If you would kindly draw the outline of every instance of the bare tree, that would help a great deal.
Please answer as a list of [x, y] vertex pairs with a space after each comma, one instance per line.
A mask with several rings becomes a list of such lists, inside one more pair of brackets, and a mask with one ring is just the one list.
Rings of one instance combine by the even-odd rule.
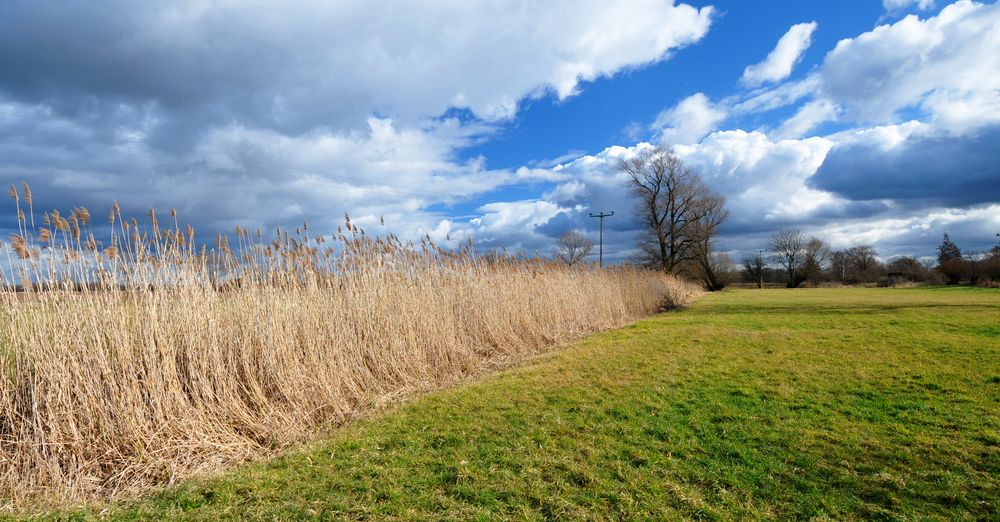
[[751, 257], [744, 257], [742, 261], [744, 266], [743, 271], [745, 281], [751, 281], [756, 284], [758, 288], [762, 288], [765, 265], [764, 257], [760, 252]]
[[618, 168], [629, 176], [629, 186], [637, 200], [637, 214], [644, 225], [644, 230], [640, 238], [641, 262], [647, 266], [658, 268], [671, 273], [678, 273], [687, 266], [704, 264], [710, 254], [711, 238], [717, 232], [718, 226], [727, 216], [723, 208], [724, 199], [712, 193], [697, 174], [685, 166], [672, 149], [661, 147], [641, 150], [632, 158], [622, 161]]
[[699, 258], [698, 266], [699, 270], [698, 274], [705, 288], [710, 291], [718, 291], [723, 289], [732, 283], [738, 277], [739, 273], [736, 265], [728, 254], [721, 252], [711, 252], [704, 258]]
[[594, 245], [594, 242], [582, 233], [578, 231], [566, 231], [561, 237], [557, 249], [557, 257], [571, 267], [591, 253]]
[[804, 261], [805, 239], [801, 232], [796, 229], [785, 229], [776, 233], [771, 239], [770, 248], [772, 252], [772, 259], [783, 267], [787, 275], [787, 288], [793, 288], [799, 285], [796, 279], [797, 272], [801, 267]]
[[878, 255], [875, 249], [870, 245], [862, 245], [849, 248], [846, 252], [850, 271], [850, 276], [854, 281], [863, 282], [869, 282], [877, 280], [880, 276], [883, 268], [878, 259]]
[[693, 271], [702, 281], [707, 290], [712, 291], [722, 290], [732, 282], [732, 274], [736, 268], [729, 255], [714, 252], [714, 240], [720, 226], [728, 218], [729, 212], [724, 208], [725, 198], [720, 195], [714, 195], [709, 193], [697, 203], [701, 207], [698, 211], [700, 218], [691, 226]]
[[850, 247], [847, 251], [847, 255], [850, 263], [854, 269], [860, 272], [866, 272], [871, 270], [878, 262], [876, 250], [870, 245]]
[[829, 247], [823, 240], [811, 236], [805, 245], [803, 255], [803, 260], [801, 272], [801, 278], [814, 283], [820, 281], [824, 276], [826, 265], [832, 255]]
[[830, 259], [829, 273], [831, 278], [842, 283], [847, 281], [850, 262], [846, 251], [841, 251], [832, 252]]
[[876, 250], [870, 245], [862, 245], [835, 252], [830, 255], [830, 264], [829, 273], [832, 278], [844, 283], [853, 283], [872, 282], [878, 280], [884, 273], [884, 268], [879, 260]]

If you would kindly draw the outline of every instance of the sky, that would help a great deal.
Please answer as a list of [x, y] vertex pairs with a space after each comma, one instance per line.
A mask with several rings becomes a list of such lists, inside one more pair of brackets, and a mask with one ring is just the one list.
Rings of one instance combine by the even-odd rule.
[[[133, 216], [176, 208], [181, 220], [194, 224], [203, 239], [236, 227], [310, 224], [311, 230], [333, 232], [346, 213], [367, 231], [415, 239], [428, 235], [443, 245], [472, 239], [479, 246], [551, 255], [562, 232], [576, 229], [596, 238], [598, 222], [589, 213], [615, 211], [605, 222], [605, 257], [615, 262], [634, 253], [638, 223], [619, 162], [647, 146], [668, 145], [715, 190], [726, 196], [730, 215], [716, 246], [736, 258], [767, 246], [768, 237], [781, 228], [797, 228], [838, 248], [871, 243], [885, 260], [902, 255], [931, 256], [946, 232], [965, 250], [989, 250], [1000, 227], [1000, 4], [987, 2], [915, 0], [860, 0], [849, 2], [600, 0], [455, 2], [195, 1], [68, 1], [54, 4], [8, 0], [0, 4], [0, 181], [31, 185], [37, 210], [86, 207], [99, 216], [116, 201]], [[17, 229], [12, 201], [0, 207], [0, 232]]]

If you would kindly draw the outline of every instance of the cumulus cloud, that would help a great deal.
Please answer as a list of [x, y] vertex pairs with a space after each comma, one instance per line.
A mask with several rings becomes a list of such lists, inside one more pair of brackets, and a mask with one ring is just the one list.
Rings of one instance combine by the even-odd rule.
[[657, 117], [652, 125], [653, 130], [657, 130], [658, 141], [669, 144], [690, 144], [698, 141], [715, 129], [717, 125], [727, 117], [727, 111], [721, 106], [713, 104], [703, 93], [697, 93], [684, 99], [672, 108], [662, 111]]
[[989, 205], [968, 209], [930, 209], [926, 212], [915, 214], [892, 216], [876, 219], [853, 220], [830, 224], [819, 230], [833, 248], [844, 248], [860, 244], [876, 244], [883, 259], [905, 255], [926, 256], [931, 257], [934, 253], [933, 247], [940, 243], [944, 233], [948, 233], [954, 241], [968, 249], [970, 245], [982, 245], [985, 238], [992, 237], [1000, 223], [1000, 205]]
[[[684, 161], [702, 175], [710, 186], [726, 196], [733, 216], [725, 228], [728, 234], [750, 234], [794, 223], [806, 223], [829, 218], [850, 203], [831, 194], [808, 186], [808, 180], [822, 162], [832, 143], [824, 138], [773, 141], [761, 132], [736, 131], [714, 132], [698, 144], [676, 146], [675, 150]], [[540, 199], [551, 203], [550, 217], [543, 222], [533, 222], [532, 234], [542, 234], [550, 244], [565, 230], [578, 229], [594, 231], [598, 223], [589, 217], [589, 212], [615, 210], [616, 216], [606, 222], [606, 253], [611, 257], [626, 257], [634, 250], [636, 237], [642, 225], [634, 213], [635, 202], [628, 191], [628, 177], [618, 169], [620, 161], [654, 145], [647, 143], [639, 143], [629, 147], [613, 146], [593, 155], [587, 155], [553, 168], [553, 173], [563, 177]], [[524, 233], [518, 222], [506, 232], [511, 234]], [[544, 238], [529, 235], [536, 242]]]
[[[459, 162], [452, 153], [476, 137], [476, 129], [449, 119], [416, 129], [399, 128], [389, 119], [370, 118], [367, 130], [345, 135], [323, 131], [293, 138], [274, 131], [233, 125], [211, 129], [189, 154], [175, 155], [130, 142], [104, 143], [88, 129], [74, 126], [51, 127], [24, 132], [23, 127], [0, 125], [0, 153], [10, 180], [24, 180], [32, 185], [38, 202], [48, 208], [85, 205], [94, 210], [105, 209], [117, 198], [129, 212], [142, 215], [147, 208], [177, 208], [185, 219], [213, 229], [228, 229], [237, 223], [249, 225], [322, 221], [335, 222], [346, 211], [377, 216], [386, 209], [401, 214], [419, 209], [433, 202], [451, 202], [507, 184], [533, 181], [536, 172], [485, 172], [481, 161]], [[0, 115], [0, 124], [11, 120]]]
[[[594, 154], [576, 153], [516, 169], [490, 170], [486, 158], [460, 159], [461, 150], [490, 139], [527, 98], [573, 96], [586, 81], [670, 57], [671, 52], [701, 38], [711, 25], [712, 10], [654, 0], [630, 0], [624, 4], [560, 2], [533, 5], [428, 3], [418, 9], [338, 3], [153, 3], [140, 10], [112, 1], [41, 10], [33, 3], [14, 0], [0, 5], [0, 152], [6, 177], [29, 181], [45, 206], [107, 208], [113, 196], [138, 215], [149, 207], [177, 207], [183, 217], [212, 229], [309, 221], [317, 229], [332, 228], [346, 210], [359, 225], [374, 231], [383, 214], [389, 230], [407, 238], [427, 234], [442, 242], [473, 238], [481, 244], [547, 254], [565, 229], [597, 230], [589, 211], [616, 211], [606, 223], [606, 257], [618, 260], [630, 254], [639, 228], [618, 162], [651, 143], [635, 143], [645, 125], [630, 125], [631, 146], [612, 146]], [[760, 249], [774, 229], [793, 225], [831, 240], [836, 247], [877, 240], [883, 253], [926, 253], [946, 230], [964, 241], [997, 223], [1000, 176], [990, 157], [1000, 139], [1000, 6], [959, 2], [926, 19], [910, 16], [841, 42], [804, 78], [786, 81], [811, 40], [816, 23], [794, 25], [764, 62], [747, 68], [742, 84], [755, 90], [713, 101], [699, 91], [659, 114], [652, 125], [657, 141], [676, 145], [677, 152], [729, 200], [732, 217], [723, 230], [722, 249]], [[782, 107], [792, 116], [770, 126], [752, 118]], [[847, 130], [824, 136], [810, 136], [830, 121]], [[726, 121], [752, 120], [748, 129], [719, 130]]]
[[[118, 198], [129, 211], [140, 214], [150, 207], [177, 207], [183, 218], [212, 229], [306, 221], [331, 227], [347, 210], [361, 226], [378, 223], [381, 214], [399, 235], [446, 234], [461, 227], [450, 215], [467, 211], [470, 199], [512, 184], [550, 186], [561, 174], [549, 169], [489, 170], [485, 158], [459, 159], [459, 152], [486, 139], [529, 98], [551, 95], [561, 100], [576, 93], [585, 82], [665, 59], [674, 51], [702, 38], [711, 26], [712, 10], [661, 0], [631, 0], [615, 3], [567, 0], [527, 5], [512, 0], [490, 3], [429, 2], [407, 6], [361, 2], [145, 2], [141, 8], [121, 0], [69, 4], [47, 9], [34, 2], [14, 0], [0, 4], [0, 114], [0, 152], [6, 177], [31, 182], [39, 202], [50, 208], [84, 204], [97, 211]], [[472, 226], [486, 232], [510, 222], [484, 218]], [[476, 212], [499, 216], [503, 209], [483, 206]]]
[[[928, 253], [946, 231], [975, 246], [993, 235], [983, 232], [1000, 218], [990, 216], [1000, 198], [1000, 171], [995, 152], [1000, 141], [1000, 54], [1000, 6], [958, 2], [924, 20], [912, 15], [840, 42], [809, 76], [714, 101], [698, 92], [658, 115], [653, 127], [714, 188], [726, 195], [733, 216], [723, 229], [722, 249], [759, 249], [773, 230], [791, 225], [830, 240], [837, 248], [874, 241], [885, 255]], [[615, 160], [646, 145], [613, 148], [562, 166], [562, 172], [570, 176], [545, 196], [566, 208], [596, 200], [616, 208], [631, 205], [627, 197], [610, 200], [611, 182], [623, 183], [613, 168]], [[785, 107], [794, 109], [780, 124], [755, 130], [715, 130], [726, 120], [732, 121]], [[568, 210], [535, 229], [552, 234], [563, 228], [587, 226], [586, 219]], [[639, 227], [634, 221], [621, 220], [630, 226], [611, 235], [623, 252]], [[822, 136], [809, 136], [830, 122], [844, 130]]]
[[920, 10], [927, 10], [933, 8], [935, 5], [935, 0], [882, 0], [883, 8], [888, 12], [898, 11], [912, 7], [915, 7]]
[[826, 192], [808, 186], [808, 179], [822, 163], [832, 144], [829, 140], [817, 137], [798, 140], [771, 140], [765, 133], [733, 130], [713, 133], [700, 143], [692, 146], [676, 148], [682, 159], [702, 174], [711, 186], [725, 195], [733, 216], [730, 228], [745, 230], [779, 227], [786, 224], [807, 222], [818, 211], [837, 203], [837, 198]]
[[827, 55], [822, 66], [822, 95], [843, 107], [847, 117], [858, 122], [891, 122], [897, 114], [907, 109], [919, 109], [944, 128], [957, 133], [1000, 121], [1000, 52], [1000, 4], [979, 4], [963, 1], [947, 6], [936, 16], [922, 20], [912, 14], [891, 25], [883, 25], [856, 37], [843, 40]]
[[1000, 201], [1000, 163], [995, 149], [1000, 142], [1000, 126], [994, 126], [960, 137], [922, 129], [910, 133], [902, 140], [889, 140], [870, 139], [845, 143], [834, 147], [811, 181], [812, 186], [854, 200], [887, 199], [906, 203], [911, 206], [915, 204], [957, 207]]
[[812, 40], [812, 35], [817, 26], [816, 22], [794, 24], [779, 40], [776, 46], [762, 62], [746, 67], [740, 80], [743, 85], [749, 87], [755, 87], [768, 82], [774, 82], [782, 80], [790, 76], [794, 67], [800, 60], [803, 53], [810, 47]]
[[834, 119], [837, 115], [837, 106], [828, 100], [813, 100], [802, 106], [794, 115], [787, 119], [771, 134], [779, 138], [794, 138], [803, 136], [821, 124]]
[[564, 208], [553, 202], [542, 200], [526, 200], [518, 201], [489, 203], [479, 208], [480, 216], [469, 220], [467, 224], [456, 229], [457, 237], [472, 237], [480, 245], [505, 247], [510, 251], [521, 251], [529, 253], [538, 252], [543, 255], [548, 254], [552, 243], [550, 238], [537, 229], [559, 215], [572, 210]]
[[712, 10], [654, 0], [630, 0], [618, 3], [561, 1], [525, 5], [511, 1], [490, 4], [433, 2], [405, 7], [359, 1], [335, 2], [145, 2], [140, 10], [128, 1], [112, 0], [64, 5], [56, 9], [40, 9], [36, 2], [13, 0], [0, 6], [0, 60], [3, 70], [0, 91], [23, 102], [44, 104], [69, 114], [117, 106], [147, 104], [160, 118], [185, 117], [177, 125], [201, 128], [207, 123], [237, 119], [246, 125], [265, 126], [293, 133], [317, 127], [362, 128], [373, 111], [408, 124], [453, 108], [466, 108], [482, 119], [495, 120], [513, 116], [521, 99], [551, 91], [562, 99], [575, 93], [579, 83], [665, 58], [670, 51], [699, 40], [710, 27]]

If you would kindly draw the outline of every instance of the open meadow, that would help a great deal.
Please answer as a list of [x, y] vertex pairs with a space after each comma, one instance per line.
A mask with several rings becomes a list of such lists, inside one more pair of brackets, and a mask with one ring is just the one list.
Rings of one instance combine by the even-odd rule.
[[330, 438], [291, 452], [274, 461], [250, 465], [218, 477], [189, 481], [147, 498], [56, 515], [123, 519], [312, 518], [442, 519], [504, 518], [643, 519], [705, 518], [722, 520], [783, 518], [980, 520], [1000, 517], [1000, 291], [970, 288], [922, 288], [918, 289], [849, 289], [739, 290], [707, 295], [686, 310], [663, 314], [584, 339], [522, 367], [416, 399], [332, 433]]

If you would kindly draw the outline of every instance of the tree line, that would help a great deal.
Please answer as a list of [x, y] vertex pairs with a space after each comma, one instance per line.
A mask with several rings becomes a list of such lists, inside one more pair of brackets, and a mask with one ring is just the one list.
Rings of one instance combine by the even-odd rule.
[[825, 283], [856, 284], [876, 283], [890, 285], [905, 282], [936, 284], [957, 284], [964, 282], [971, 284], [1000, 282], [1000, 244], [986, 252], [963, 252], [945, 233], [935, 259], [922, 260], [911, 256], [898, 257], [886, 263], [882, 262], [873, 245], [861, 245], [835, 251], [819, 238], [806, 236], [796, 229], [786, 229], [776, 233], [769, 242], [767, 255], [760, 253], [742, 258], [742, 282], [762, 286], [769, 283], [780, 283], [790, 288], [806, 284], [816, 285]]
[[[617, 169], [627, 175], [628, 188], [634, 197], [636, 214], [642, 226], [638, 239], [638, 253], [628, 262], [699, 281], [709, 290], [719, 290], [736, 281], [759, 285], [779, 283], [791, 288], [807, 284], [851, 284], [911, 282], [937, 284], [957, 284], [964, 281], [974, 284], [1000, 281], [1000, 244], [988, 252], [962, 252], [945, 233], [936, 261], [902, 256], [884, 264], [872, 245], [861, 245], [835, 251], [822, 239], [806, 235], [795, 229], [781, 230], [772, 236], [766, 249], [742, 259], [742, 267], [736, 265], [727, 254], [715, 251], [715, 239], [721, 226], [729, 216], [724, 196], [711, 190], [697, 173], [686, 165], [670, 147], [656, 147], [642, 150], [632, 157], [620, 161]], [[568, 231], [561, 237], [556, 256], [571, 266], [592, 253], [594, 242], [579, 231]]]

